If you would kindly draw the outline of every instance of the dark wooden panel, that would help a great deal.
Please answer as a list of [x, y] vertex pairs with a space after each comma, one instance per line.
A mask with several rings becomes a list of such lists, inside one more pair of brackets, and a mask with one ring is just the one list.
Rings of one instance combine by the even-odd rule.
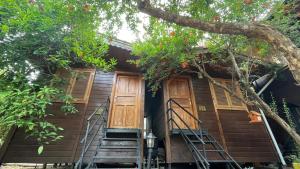
[[[17, 162], [42, 163], [49, 162], [47, 163], [62, 162], [75, 162], [78, 158], [79, 154], [81, 151], [81, 146], [77, 138], [82, 137], [85, 131], [85, 121], [90, 114], [101, 104], [105, 102], [110, 95], [111, 91], [112, 81], [114, 73], [105, 73], [98, 71], [95, 76], [95, 80], [94, 80], [91, 93], [87, 107], [83, 104], [78, 104], [74, 105], [79, 109], [79, 113], [66, 115], [60, 111], [60, 103], [56, 103], [51, 107], [50, 112], [55, 116], [49, 116], [49, 121], [53, 122], [59, 126], [63, 127], [65, 129], [61, 133], [64, 137], [64, 139], [54, 143], [45, 146], [44, 151], [42, 155], [37, 155], [37, 149], [38, 145], [35, 139], [31, 138], [25, 139], [25, 134], [22, 130], [18, 129], [15, 134], [10, 143], [4, 157], [4, 162]], [[87, 154], [89, 155], [93, 154], [94, 150], [96, 149], [97, 141], [94, 141]], [[97, 136], [95, 140], [98, 140], [99, 136]]]
[[[100, 105], [105, 103], [107, 100], [107, 98], [111, 96], [112, 86], [114, 76], [114, 72], [108, 72], [106, 73], [98, 71], [96, 74], [93, 85], [92, 90], [90, 97], [89, 102], [87, 106], [87, 110], [84, 119], [84, 125], [81, 135], [81, 139], [82, 139], [85, 133], [86, 129], [86, 124], [87, 126], [86, 120]], [[99, 141], [100, 134], [95, 137], [95, 138], [85, 155], [84, 162], [88, 162], [91, 158], [92, 155], [94, 155], [96, 149], [99, 142], [98, 139]], [[79, 160], [78, 159], [82, 150], [82, 145], [79, 144], [76, 151], [75, 160]], [[92, 135], [98, 127], [100, 125], [96, 125], [91, 133]]]
[[[21, 129], [17, 129], [9, 145], [4, 157], [3, 162], [25, 162], [29, 163], [46, 162], [73, 162], [73, 157], [76, 149], [77, 143], [81, 129], [80, 124], [84, 115], [85, 108], [85, 104], [77, 104], [75, 105], [79, 112], [75, 114], [65, 115], [60, 109], [61, 103], [55, 103], [54, 105], [48, 108], [48, 111], [55, 115], [53, 116], [49, 116], [49, 121], [56, 125], [64, 128], [64, 131], [59, 133], [64, 136], [64, 139], [54, 142], [49, 145], [45, 145], [43, 153], [39, 156], [37, 152], [38, 144], [35, 138], [29, 137], [27, 139], [25, 132]], [[67, 161], [61, 161], [65, 159]]]
[[223, 129], [227, 147], [229, 152], [237, 161], [250, 162], [268, 162], [277, 161], [277, 157], [272, 144], [269, 136], [267, 132], [263, 123], [259, 124], [250, 124], [249, 121], [248, 114], [246, 111], [236, 110], [219, 110], [220, 119], [222, 124]]

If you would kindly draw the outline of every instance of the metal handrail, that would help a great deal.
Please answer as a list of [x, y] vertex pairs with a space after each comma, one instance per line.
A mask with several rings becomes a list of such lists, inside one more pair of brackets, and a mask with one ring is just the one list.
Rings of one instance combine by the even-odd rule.
[[[167, 113], [169, 120], [168, 118], [168, 122], [169, 124], [171, 120], [172, 121], [171, 125], [173, 130], [173, 123], [175, 124], [180, 131], [181, 136], [183, 137], [187, 144], [187, 139], [190, 145], [191, 143], [193, 150], [189, 150], [191, 151], [195, 151], [197, 154], [197, 156], [200, 160], [201, 165], [205, 168], [209, 168], [209, 164], [207, 160], [205, 149], [205, 143], [203, 140], [202, 125], [201, 127], [202, 121], [197, 118], [187, 110], [174, 100], [175, 99], [170, 98], [167, 102], [167, 106], [168, 108]], [[179, 115], [176, 111], [172, 108], [171, 103], [174, 103], [183, 110], [190, 116], [195, 120], [198, 122], [198, 126], [200, 131], [200, 136], [193, 131], [190, 127]], [[173, 112], [178, 118], [187, 128], [196, 138], [198, 140], [202, 143], [203, 155], [199, 152], [198, 152], [196, 148], [191, 141], [184, 137], [186, 135], [184, 135], [182, 130], [178, 124], [174, 119], [173, 116]], [[206, 165], [204, 165], [205, 162]], [[171, 111], [171, 115], [170, 113]], [[204, 163], [203, 162], [204, 160]]]
[[[197, 118], [187, 110], [183, 107], [177, 102], [174, 99], [170, 98], [167, 102], [167, 104], [170, 110], [171, 109], [172, 109], [171, 105], [172, 101], [174, 103], [183, 110], [190, 116], [195, 120], [198, 122], [198, 126], [200, 131], [200, 137], [202, 142], [203, 142], [202, 124], [202, 121]], [[206, 152], [203, 150], [205, 150], [205, 146], [206, 145], [202, 144], [202, 147], [205, 158], [206, 156]], [[172, 130], [173, 128], [173, 123], [171, 124], [172, 126]], [[171, 118], [173, 118], [172, 115], [171, 113]], [[194, 133], [193, 133], [194, 135], [196, 134]], [[181, 120], [183, 121], [182, 118]], [[187, 127], [189, 127], [188, 125]]]
[[[200, 141], [201, 141], [202, 144], [205, 144], [203, 140], [201, 140], [203, 139], [199, 137], [195, 132], [195, 131], [192, 130], [189, 126], [178, 114], [178, 113], [171, 108], [169, 108], [168, 111], [172, 111], [180, 120], [180, 121], [184, 122], [183, 123], [192, 134], [195, 135], [196, 138]], [[168, 122], [172, 120], [174, 123], [175, 121], [175, 123], [179, 130], [182, 130], [177, 123], [173, 118], [170, 118], [168, 121]]]
[[175, 103], [175, 104], [181, 108], [183, 110], [195, 120], [199, 123], [202, 124], [202, 121], [197, 118], [187, 110], [183, 107], [177, 102], [173, 99], [171, 97], [167, 102], [167, 104], [171, 102]]
[[[79, 142], [82, 144], [83, 144], [82, 151], [80, 157], [75, 166], [75, 168], [81, 169], [84, 156], [93, 141], [94, 141], [95, 137], [98, 133], [101, 127], [103, 127], [106, 123], [107, 116], [108, 112], [108, 106], [110, 105], [110, 101], [109, 96], [105, 103], [101, 104], [87, 119], [87, 126], [84, 138]], [[100, 120], [100, 124], [96, 131], [93, 135], [89, 141], [88, 143], [88, 136], [90, 133], [94, 128], [94, 127]], [[95, 117], [101, 108], [102, 108], [102, 112], [100, 113], [98, 118], [91, 124], [91, 120]]]
[[[173, 124], [175, 124], [179, 130], [181, 135], [185, 141], [187, 144], [187, 142], [192, 145], [192, 149], [194, 150], [189, 150], [196, 152], [197, 157], [201, 159], [199, 160], [201, 164], [205, 169], [210, 167], [208, 166], [210, 166], [208, 161], [207, 160], [205, 150], [205, 143], [203, 140], [203, 136], [201, 124], [202, 124], [202, 121], [198, 119], [192, 114], [178, 103], [173, 99], [171, 97], [167, 102], [167, 108], [168, 106], [167, 113], [168, 118], [167, 122], [169, 123], [171, 122], [173, 123], [171, 125], [173, 130]], [[200, 138], [197, 133], [190, 128], [189, 126], [179, 115], [172, 107], [171, 104], [172, 102], [176, 104], [178, 106], [183, 110], [195, 120], [198, 122], [200, 133]], [[201, 154], [197, 149], [193, 143], [188, 139], [186, 135], [184, 135], [183, 131], [173, 117], [173, 112], [179, 119], [179, 120], [183, 122], [183, 123], [187, 128], [202, 144], [203, 151], [204, 155]], [[228, 158], [232, 161], [234, 165], [240, 169], [242, 168], [238, 165], [238, 163], [227, 153], [229, 152], [224, 151], [224, 152]], [[222, 147], [219, 143], [215, 141], [215, 142], [219, 148], [216, 149], [222, 148]], [[225, 160], [227, 158], [220, 154]], [[230, 163], [228, 164], [232, 167], [234, 166]], [[203, 164], [203, 160], [205, 162], [206, 166]], [[195, 160], [194, 156], [193, 157]], [[197, 166], [199, 165], [198, 163]], [[170, 113], [171, 111], [171, 115]]]
[[[192, 147], [194, 149], [189, 151], [195, 151], [197, 152], [197, 148], [196, 148], [190, 140], [186, 138], [186, 137], [183, 133], [182, 129], [181, 129], [176, 121], [172, 118], [168, 120], [171, 121], [177, 126], [180, 131], [181, 136], [184, 138], [185, 142], [189, 142], [189, 144], [193, 145]], [[210, 165], [208, 161], [206, 159], [201, 153], [197, 153], [197, 154], [197, 156], [201, 158], [200, 162], [205, 169], [207, 168], [209, 168], [205, 166], [204, 163], [206, 164], [208, 166]], [[201, 139], [198, 137], [203, 144], [205, 144], [202, 139]], [[196, 135], [195, 135], [196, 137], [198, 136]], [[194, 131], [193, 133], [195, 134]], [[203, 160], [204, 162], [203, 164]]]
[[[170, 98], [167, 102], [167, 104], [170, 110], [171, 108], [172, 110], [172, 111], [176, 113], [173, 109], [172, 109], [171, 105], [172, 101], [174, 103], [183, 110], [190, 116], [195, 120], [198, 122], [198, 126], [200, 131], [200, 134], [201, 142], [203, 142], [203, 137], [202, 128], [201, 123], [202, 125], [202, 121], [197, 118], [191, 113], [187, 110], [174, 100], [175, 99]], [[190, 128], [187, 124], [185, 124], [188, 128], [189, 130], [193, 132], [194, 136], [195, 134], [198, 140], [198, 135], [192, 130]], [[204, 146], [202, 146], [204, 154], [205, 158], [206, 156], [206, 152], [204, 151], [205, 147], [203, 143], [202, 145]], [[182, 121], [185, 123], [183, 119], [180, 118], [178, 114], [176, 114], [180, 119]], [[172, 126], [172, 130], [173, 128], [173, 123], [171, 124]], [[172, 114], [171, 113], [171, 118], [173, 118]]]
[[[96, 114], [100, 109], [101, 108], [107, 103], [104, 103], [99, 106], [98, 107], [87, 119], [88, 124], [90, 124], [90, 122], [93, 116], [94, 117]], [[88, 133], [90, 133], [93, 128], [96, 124], [101, 118], [100, 119], [101, 115], [96, 121], [95, 119], [95, 122], [91, 125], [88, 127], [86, 128], [89, 128]], [[85, 139], [85, 137], [79, 142], [82, 143], [83, 143]]]

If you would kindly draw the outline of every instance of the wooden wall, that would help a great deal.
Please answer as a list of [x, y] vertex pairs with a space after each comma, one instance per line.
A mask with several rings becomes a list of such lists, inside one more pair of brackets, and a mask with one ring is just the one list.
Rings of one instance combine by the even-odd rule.
[[[2, 162], [9, 163], [18, 163], [22, 162], [31, 163], [52, 163], [77, 162], [81, 149], [80, 141], [85, 131], [86, 121], [87, 117], [102, 103], [104, 103], [111, 93], [112, 83], [114, 73], [104, 73], [97, 70], [93, 84], [91, 94], [87, 105], [83, 104], [75, 104], [79, 111], [78, 113], [69, 115], [64, 115], [60, 110], [60, 104], [55, 104], [48, 110], [56, 116], [49, 117], [49, 121], [65, 129], [61, 134], [65, 137], [61, 140], [50, 144], [45, 146], [44, 151], [40, 156], [37, 153], [38, 143], [32, 138], [25, 138], [24, 130], [17, 129], [12, 138], [8, 146]], [[86, 155], [88, 157], [93, 154], [97, 144], [95, 140]], [[99, 136], [94, 139], [98, 140]]]
[[[208, 129], [208, 132], [216, 138], [220, 144], [223, 144], [221, 137], [224, 136], [225, 146], [222, 146], [228, 149], [230, 155], [238, 162], [276, 162], [278, 159], [272, 143], [263, 123], [259, 124], [249, 124], [249, 119], [246, 111], [220, 110], [218, 111], [219, 115], [220, 123], [218, 121], [216, 113], [213, 106], [213, 103], [208, 81], [207, 79], [199, 79], [193, 76], [192, 81], [199, 116], [203, 123], [204, 128]], [[193, 162], [192, 157], [184, 142], [180, 136], [170, 136], [171, 152], [171, 162], [176, 163]]]
[[[33, 138], [26, 139], [23, 130], [17, 129], [9, 144], [6, 152], [4, 156], [3, 162], [23, 162], [42, 163], [46, 162], [50, 163], [59, 162], [76, 162], [82, 149], [79, 141], [84, 135], [87, 117], [101, 104], [104, 103], [111, 94], [114, 73], [106, 73], [97, 71], [93, 84], [91, 93], [87, 107], [82, 104], [76, 104], [80, 111], [76, 114], [66, 116], [59, 111], [59, 105], [54, 105], [51, 109], [56, 115], [50, 118], [50, 121], [66, 129], [62, 133], [65, 137], [64, 139], [46, 146], [42, 155], [37, 154], [37, 144]], [[276, 153], [273, 148], [272, 144], [263, 124], [254, 125], [249, 124], [249, 120], [245, 111], [230, 111], [219, 111], [221, 125], [224, 136], [225, 142], [230, 154], [239, 162], [268, 162], [277, 160]], [[207, 79], [197, 79], [197, 77], [192, 78], [194, 92], [196, 100], [199, 117], [203, 122], [206, 129], [222, 144], [221, 136], [216, 113], [214, 110], [211, 94]], [[194, 162], [181, 137], [172, 136], [170, 140], [172, 158], [171, 162], [175, 163], [186, 162]], [[164, 120], [164, 116], [165, 112], [159, 111], [161, 106], [156, 101], [150, 106], [156, 106], [153, 118], [153, 123], [154, 131], [163, 140], [163, 132], [165, 127]], [[86, 154], [85, 163], [94, 154], [100, 135], [97, 136]], [[159, 98], [162, 102], [163, 93], [160, 93]]]
[[[86, 113], [84, 119], [84, 125], [83, 129], [81, 133], [81, 139], [83, 138], [86, 130], [87, 122], [87, 118], [95, 111], [97, 107], [106, 102], [107, 98], [111, 96], [112, 87], [114, 75], [114, 72], [105, 73], [103, 72], [98, 71], [96, 74], [93, 85]], [[84, 163], [88, 163], [91, 158], [94, 154], [98, 144], [99, 144], [99, 139], [102, 133], [99, 133], [95, 138], [87, 152], [84, 158]], [[76, 151], [76, 156], [75, 158], [76, 162], [79, 158], [82, 150], [82, 145], [79, 145]], [[100, 124], [99, 125], [99, 121], [95, 126], [91, 132], [89, 136], [91, 136], [95, 133], [98, 128]], [[93, 123], [93, 121], [90, 122]]]
[[223, 130], [227, 148], [231, 156], [233, 156], [235, 160], [240, 161], [263, 162], [277, 161], [277, 156], [272, 144], [271, 140], [267, 132], [263, 123], [249, 124], [248, 112], [244, 111], [223, 110], [219, 112], [220, 118]]
[[65, 129], [60, 133], [65, 137], [61, 140], [53, 143], [44, 147], [44, 152], [39, 156], [37, 152], [38, 144], [35, 139], [31, 137], [27, 138], [23, 130], [17, 128], [8, 146], [5, 154], [3, 160], [4, 163], [40, 163], [69, 162], [73, 162], [75, 152], [79, 138], [79, 134], [81, 130], [81, 126], [82, 118], [84, 114], [84, 110], [85, 106], [81, 104], [77, 104], [76, 107], [78, 108], [79, 112], [75, 114], [65, 115], [60, 110], [60, 104], [55, 104], [48, 110], [56, 116], [49, 117], [49, 121]]

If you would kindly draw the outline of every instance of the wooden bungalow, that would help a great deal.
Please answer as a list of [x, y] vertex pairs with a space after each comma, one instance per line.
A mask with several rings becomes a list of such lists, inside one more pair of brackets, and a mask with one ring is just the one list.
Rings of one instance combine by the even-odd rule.
[[[200, 78], [192, 74], [174, 77], [165, 81], [154, 98], [147, 88], [140, 70], [126, 61], [137, 58], [130, 55], [130, 44], [117, 40], [112, 42], [109, 54], [117, 58], [118, 64], [114, 72], [108, 72], [87, 68], [74, 68], [75, 76], [69, 76], [70, 72], [59, 72], [58, 75], [66, 78], [67, 84], [64, 89], [75, 98], [74, 103], [79, 111], [75, 114], [66, 115], [60, 111], [61, 102], [54, 102], [49, 110], [54, 116], [49, 117], [49, 121], [64, 128], [62, 140], [46, 145], [42, 154], [38, 155], [36, 150], [38, 145], [33, 138], [26, 138], [23, 129], [13, 129], [1, 150], [0, 157], [0, 163], [73, 163], [77, 168], [90, 167], [136, 167], [141, 168], [147, 153], [144, 141], [144, 132], [151, 130], [158, 137], [155, 146], [154, 156], [158, 158], [162, 166], [167, 166], [171, 168], [190, 168], [195, 167], [212, 168], [218, 164], [227, 164], [239, 169], [241, 164], [248, 163], [277, 163], [278, 159], [273, 143], [263, 122], [253, 124], [249, 122], [248, 111], [253, 109], [231, 96], [224, 90], [212, 84], [205, 78]], [[237, 94], [241, 94], [238, 84], [222, 74], [215, 73], [216, 80], [236, 90]]]

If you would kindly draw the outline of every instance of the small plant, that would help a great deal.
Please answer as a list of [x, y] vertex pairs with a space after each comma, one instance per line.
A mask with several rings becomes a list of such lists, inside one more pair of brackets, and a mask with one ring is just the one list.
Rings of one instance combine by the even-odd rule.
[[271, 100], [270, 106], [271, 110], [275, 113], [278, 114], [278, 111], [277, 104], [274, 97], [273, 97], [272, 93], [270, 93], [272, 101]]
[[297, 156], [293, 154], [289, 154], [291, 155], [288, 155], [284, 157], [285, 161], [289, 164], [293, 163], [293, 161], [297, 159]]
[[291, 114], [289, 107], [288, 108], [287, 103], [285, 99], [282, 99], [283, 107], [283, 111], [286, 117], [287, 121], [292, 128], [295, 128], [296, 127]]

